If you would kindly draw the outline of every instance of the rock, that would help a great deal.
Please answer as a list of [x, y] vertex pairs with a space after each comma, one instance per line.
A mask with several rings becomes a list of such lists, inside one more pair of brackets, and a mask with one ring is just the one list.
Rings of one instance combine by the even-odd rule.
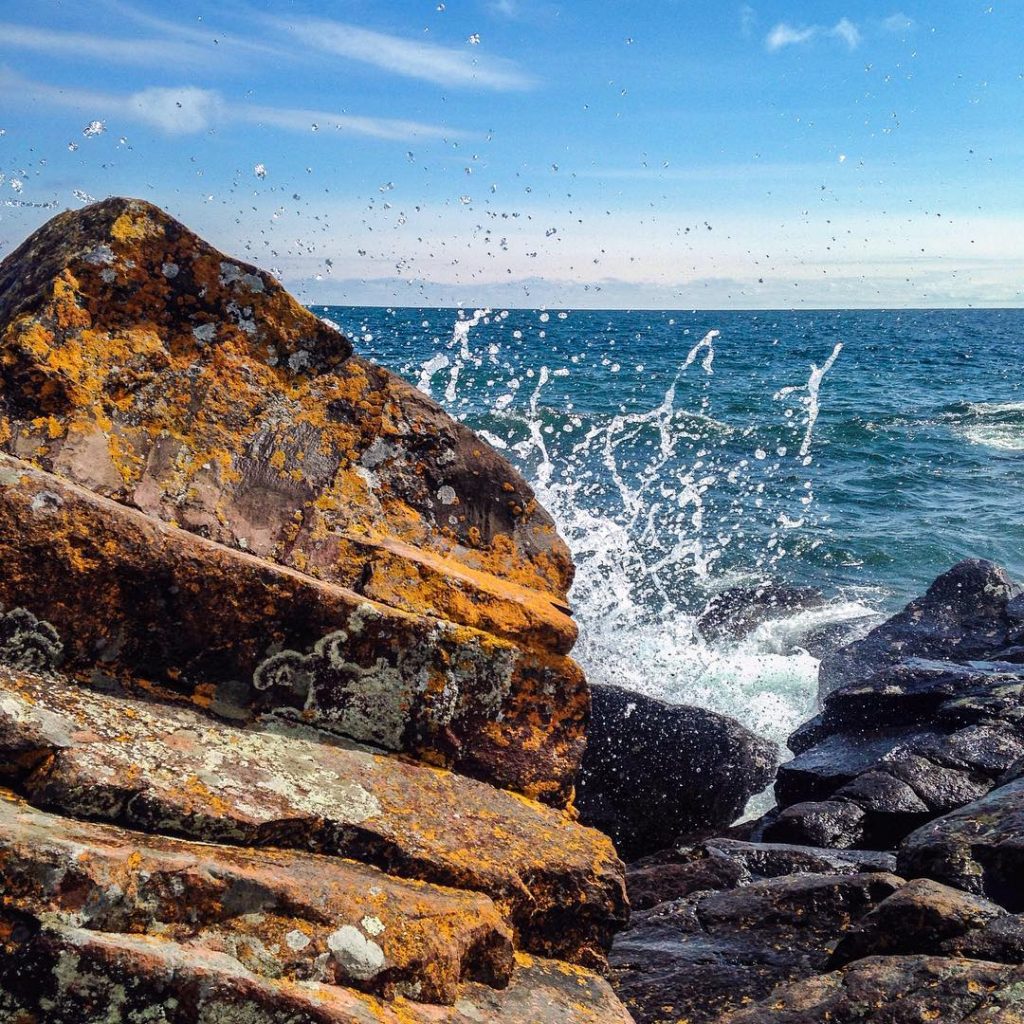
[[1013, 912], [1024, 912], [1024, 890], [1020, 882], [1024, 868], [1024, 779], [1018, 779], [990, 792], [978, 800], [930, 822], [909, 835], [898, 853], [899, 870], [908, 876], [932, 878], [970, 893], [984, 896]]
[[[580, 754], [588, 705], [587, 683], [575, 663], [561, 655], [526, 650], [502, 638], [431, 617], [414, 615], [371, 601], [347, 589], [208, 540], [112, 502], [54, 476], [0, 454], [0, 602], [25, 605], [54, 626], [64, 641], [64, 668], [84, 679], [149, 680], [190, 696], [197, 705], [234, 719], [280, 714], [387, 749], [405, 751], [559, 804], [567, 800]], [[37, 502], [43, 491], [54, 498], [48, 505]]]
[[741, 586], [729, 588], [712, 597], [697, 620], [696, 629], [707, 640], [717, 640], [724, 637], [739, 639], [749, 634], [765, 621], [809, 609], [819, 608], [824, 605], [824, 597], [817, 588], [791, 587], [764, 581], [756, 586]]
[[822, 661], [818, 678], [821, 698], [837, 688], [862, 681], [887, 667], [910, 658], [918, 658], [962, 662], [986, 658], [1012, 640], [1012, 625], [1006, 607], [1018, 591], [1003, 569], [991, 562], [979, 559], [968, 559], [959, 563], [933, 582], [925, 595], [914, 600], [900, 613], [874, 629], [864, 638], [834, 652]]
[[1024, 977], [1024, 967], [953, 958], [918, 956], [874, 957], [858, 961], [839, 971], [803, 980], [776, 990], [768, 999], [724, 1017], [721, 1024], [824, 1024], [828, 1022], [856, 1022], [860, 1024], [915, 1024], [929, 1020], [950, 1024], [982, 1024], [986, 1022], [1011, 1024], [1020, 1019], [1020, 993]]
[[[250, 850], [182, 841], [53, 815], [20, 803], [0, 790], [0, 863], [3, 867], [5, 906], [26, 915], [99, 932], [150, 934], [182, 943], [197, 952], [228, 953], [257, 976], [351, 986], [386, 997], [413, 996], [428, 1002], [453, 1004], [464, 977], [504, 988], [514, 969], [512, 935], [495, 905], [482, 895], [397, 879], [378, 870], [346, 860], [286, 850]], [[332, 931], [334, 921], [351, 922]]]
[[884, 873], [834, 875], [807, 873], [768, 879], [723, 892], [700, 893], [636, 914], [629, 928], [617, 937], [610, 955], [613, 986], [640, 1024], [703, 1024], [718, 1021], [731, 1011], [768, 995], [778, 984], [811, 976], [822, 970], [839, 936], [901, 885], [901, 879]]
[[917, 879], [907, 883], [872, 909], [858, 924], [839, 941], [830, 962], [832, 967], [840, 967], [852, 961], [875, 955], [938, 954], [957, 952], [960, 941], [969, 933], [981, 930], [992, 921], [1006, 915], [1005, 911], [994, 903], [929, 880]]
[[623, 870], [605, 836], [575, 824], [565, 814], [458, 775], [396, 760], [350, 745], [321, 743], [292, 733], [241, 729], [209, 719], [194, 710], [105, 695], [49, 678], [0, 669], [0, 765], [10, 764], [8, 782], [36, 804], [73, 816], [121, 823], [138, 830], [255, 847], [270, 845], [357, 858], [394, 874], [488, 894], [505, 913], [524, 949], [599, 966], [613, 931], [625, 921]]
[[713, 838], [694, 846], [664, 851], [628, 865], [626, 880], [632, 910], [643, 910], [702, 891], [730, 889], [753, 882], [792, 874], [809, 873], [838, 875], [877, 872], [894, 872], [896, 864], [896, 855], [875, 851], [822, 849], [811, 847], [772, 843], [759, 843], [721, 838]]
[[[588, 699], [581, 672], [565, 656], [577, 633], [564, 602], [573, 572], [566, 547], [523, 479], [493, 450], [414, 387], [352, 354], [348, 340], [296, 302], [267, 274], [224, 256], [157, 208], [137, 200], [113, 199], [56, 217], [0, 263], [0, 422], [3, 585], [0, 600], [52, 623], [68, 646], [69, 670], [174, 684], [212, 707], [284, 704], [354, 738], [426, 758], [560, 804], [567, 802], [583, 748]], [[357, 653], [327, 679], [309, 669], [315, 646], [359, 630], [364, 605], [376, 623], [350, 644]], [[244, 585], [225, 594], [236, 576]]]
[[866, 837], [864, 825], [865, 811], [854, 802], [842, 800], [823, 801], [799, 803], [783, 809], [764, 829], [763, 836], [766, 841], [771, 842], [846, 849], [851, 849], [863, 845]]
[[339, 331], [298, 304], [270, 275], [222, 254], [158, 208], [141, 200], [114, 198], [55, 217], [0, 263], [0, 437], [7, 452], [169, 523], [349, 587], [366, 577], [367, 597], [418, 612], [434, 602], [445, 619], [511, 618], [505, 628], [518, 635], [517, 619], [542, 618], [570, 644], [573, 631], [563, 601], [573, 572], [567, 550], [524, 480], [495, 452], [411, 385], [358, 357]]
[[665, 848], [681, 836], [714, 827], [724, 828], [737, 818], [749, 798], [771, 781], [777, 759], [776, 745], [757, 737], [734, 720], [704, 709], [671, 704], [621, 688], [599, 684], [592, 687], [592, 715], [586, 750], [577, 787], [577, 804], [582, 822], [610, 834], [623, 856], [630, 859]]
[[354, 990], [316, 982], [297, 983], [252, 972], [232, 956], [150, 935], [96, 932], [47, 921], [43, 926], [8, 917], [0, 922], [0, 1019], [14, 1022], [44, 1020], [49, 1024], [149, 1024], [156, 1019], [167, 1024], [228, 1024], [477, 1024], [631, 1024], [629, 1016], [603, 980], [577, 967], [521, 957], [511, 983], [501, 990], [473, 982], [462, 985], [453, 1006], [436, 1006], [401, 998], [386, 1003]]

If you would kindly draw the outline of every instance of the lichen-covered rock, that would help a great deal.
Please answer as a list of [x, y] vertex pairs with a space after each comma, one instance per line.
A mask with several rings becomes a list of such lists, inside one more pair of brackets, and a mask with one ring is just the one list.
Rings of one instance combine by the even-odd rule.
[[200, 706], [235, 719], [281, 714], [389, 750], [405, 751], [559, 805], [567, 801], [581, 752], [590, 696], [582, 672], [571, 659], [443, 620], [397, 610], [339, 586], [184, 531], [6, 456], [0, 457], [0, 602], [23, 605], [56, 628], [64, 642], [65, 669], [83, 678], [132, 681], [140, 678], [189, 696]]
[[50, 814], [34, 809], [0, 789], [0, 867], [4, 905], [30, 918], [53, 920], [99, 932], [149, 934], [187, 945], [193, 952], [228, 953], [256, 975], [353, 987], [389, 998], [404, 994], [428, 1002], [453, 1004], [463, 979], [503, 987], [509, 983], [514, 966], [512, 934], [487, 896], [393, 878], [376, 869], [342, 859], [282, 850], [249, 850], [170, 839]]
[[522, 477], [480, 439], [403, 380], [351, 354], [350, 341], [292, 299], [270, 275], [222, 254], [158, 208], [140, 200], [112, 199], [55, 217], [0, 263], [0, 443], [9, 452], [170, 523], [346, 586], [360, 585], [376, 600], [421, 612], [431, 605], [440, 616], [508, 635], [541, 634], [566, 648], [574, 634], [563, 603], [572, 572], [568, 551]]
[[432, 1005], [399, 997], [388, 1003], [349, 988], [266, 976], [249, 970], [235, 957], [152, 935], [95, 932], [48, 920], [42, 923], [0, 909], [0, 1020], [14, 1024], [165, 1024], [501, 1024], [633, 1024], [605, 981], [579, 968], [521, 956], [510, 984], [502, 990], [470, 981], [462, 985], [453, 1006]]
[[727, 827], [738, 817], [751, 796], [767, 787], [774, 774], [779, 752], [773, 743], [755, 735], [733, 719], [702, 708], [672, 704], [615, 686], [595, 684], [592, 688], [592, 717], [576, 797], [582, 821], [609, 834], [627, 860], [655, 852], [694, 832]]
[[485, 893], [497, 903], [527, 951], [600, 966], [604, 951], [626, 914], [623, 869], [607, 837], [577, 824], [566, 814], [461, 776], [384, 756], [349, 744], [316, 742], [283, 725], [275, 733], [241, 729], [206, 717], [195, 710], [106, 695], [52, 678], [0, 669], [0, 773], [33, 803], [73, 816], [121, 823], [138, 830], [248, 846], [274, 846], [317, 851], [358, 859], [394, 874]]

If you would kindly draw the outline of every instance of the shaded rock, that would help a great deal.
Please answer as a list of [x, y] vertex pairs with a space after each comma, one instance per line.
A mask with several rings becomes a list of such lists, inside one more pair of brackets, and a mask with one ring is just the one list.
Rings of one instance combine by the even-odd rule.
[[891, 957], [862, 959], [841, 970], [781, 987], [766, 1000], [724, 1017], [722, 1024], [825, 1024], [829, 1022], [857, 1022], [861, 1024], [917, 1024], [928, 1019], [948, 1024], [982, 1024], [986, 1022], [1010, 1024], [1020, 1019], [1021, 986], [1024, 981], [1024, 968], [964, 959], [921, 956]]
[[898, 853], [899, 870], [909, 877], [927, 877], [987, 898], [1014, 912], [1024, 911], [1024, 889], [1021, 885], [1024, 869], [1024, 779], [1019, 779], [993, 790], [978, 800], [930, 822], [909, 835]]
[[865, 915], [856, 926], [839, 941], [830, 962], [834, 968], [873, 955], [937, 954], [958, 953], [959, 940], [969, 933], [981, 930], [992, 921], [1007, 914], [1001, 907], [986, 900], [929, 880], [917, 879], [907, 883]]
[[726, 827], [739, 815], [750, 796], [762, 790], [771, 780], [778, 757], [775, 745], [754, 735], [734, 720], [700, 708], [675, 705], [614, 686], [592, 686], [592, 716], [582, 768], [577, 785], [577, 804], [582, 822], [610, 834], [623, 856], [630, 859], [668, 847], [680, 836], [714, 827]]
[[771, 842], [848, 849], [865, 845], [864, 809], [851, 801], [839, 800], [799, 803], [783, 809], [763, 830], [764, 840]]
[[150, 934], [188, 945], [194, 952], [228, 953], [255, 975], [351, 986], [390, 998], [405, 994], [428, 1002], [453, 1003], [463, 978], [505, 987], [515, 966], [511, 934], [494, 904], [486, 896], [396, 879], [376, 869], [340, 859], [282, 850], [246, 850], [170, 839], [57, 816], [28, 807], [0, 790], [0, 861], [5, 905], [25, 915], [97, 931]]
[[530, 951], [599, 965], [613, 932], [625, 919], [623, 870], [605, 836], [577, 825], [564, 814], [457, 775], [392, 759], [350, 746], [320, 744], [290, 732], [274, 733], [237, 729], [190, 710], [109, 696], [47, 678], [0, 670], [0, 741], [19, 736], [10, 752], [0, 747], [0, 763], [12, 765], [10, 782], [34, 803], [74, 816], [117, 822], [137, 829], [239, 845], [292, 847], [356, 858], [395, 874], [486, 893], [505, 911], [522, 945]]
[[712, 597], [695, 623], [698, 632], [709, 641], [726, 637], [737, 639], [746, 636], [765, 621], [804, 610], [818, 608], [824, 605], [824, 596], [815, 588], [786, 586], [765, 581], [755, 586], [739, 586], [730, 588]]
[[807, 873], [773, 878], [724, 892], [700, 893], [636, 914], [628, 930], [617, 936], [610, 955], [613, 985], [640, 1024], [673, 1024], [684, 1019], [692, 1024], [717, 1021], [728, 1012], [767, 995], [780, 983], [807, 977], [823, 968], [840, 934], [899, 887], [902, 880], [884, 873], [837, 875]]
[[628, 865], [626, 878], [628, 894], [633, 911], [642, 910], [701, 891], [730, 889], [753, 882], [798, 873], [832, 874], [836, 875], [895, 871], [896, 855], [878, 851], [822, 849], [814, 847], [714, 838], [694, 846], [660, 852]]
[[862, 681], [881, 670], [909, 658], [920, 658], [964, 662], [985, 657], [1009, 643], [1013, 631], [1006, 607], [1018, 591], [1003, 569], [991, 562], [979, 559], [968, 559], [959, 563], [932, 583], [925, 595], [914, 600], [900, 613], [874, 629], [864, 638], [834, 652], [822, 660], [819, 676], [820, 693], [823, 698], [837, 688]]
[[[354, 592], [178, 529], [0, 454], [0, 601], [24, 605], [57, 628], [64, 641], [65, 669], [85, 679], [118, 679], [126, 685], [141, 677], [190, 696], [197, 705], [231, 718], [283, 715], [387, 749], [405, 751], [556, 803], [567, 800], [582, 747], [588, 704], [587, 684], [577, 665], [561, 655], [524, 649], [492, 634], [373, 602]], [[39, 494], [50, 493], [54, 501], [40, 505]]]
[[44, 1020], [51, 1024], [149, 1024], [156, 1019], [167, 1024], [235, 1024], [442, 1024], [631, 1024], [628, 1015], [602, 979], [579, 969], [541, 960], [521, 959], [511, 982], [504, 990], [470, 982], [462, 986], [453, 1006], [442, 1007], [400, 998], [388, 1003], [350, 989], [316, 982], [300, 983], [253, 973], [232, 956], [154, 936], [88, 931], [48, 921], [42, 926], [8, 917], [0, 921], [3, 946], [0, 952], [0, 1019], [14, 1022]]

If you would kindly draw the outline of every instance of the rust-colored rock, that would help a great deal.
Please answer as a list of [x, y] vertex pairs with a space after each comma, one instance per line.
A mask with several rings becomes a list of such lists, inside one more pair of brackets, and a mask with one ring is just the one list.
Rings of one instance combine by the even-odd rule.
[[157, 518], [347, 586], [362, 580], [379, 599], [422, 612], [431, 603], [443, 616], [511, 635], [538, 619], [569, 644], [574, 630], [562, 607], [572, 572], [567, 550], [524, 480], [486, 444], [403, 380], [353, 355], [347, 338], [298, 304], [267, 273], [226, 257], [158, 208], [140, 200], [112, 199], [53, 218], [0, 264], [0, 438], [6, 450]]
[[289, 732], [262, 732], [225, 725], [189, 709], [109, 696], [49, 678], [0, 668], [0, 769], [32, 802], [76, 816], [124, 823], [135, 829], [252, 846], [285, 846], [353, 857], [397, 874], [488, 894], [506, 914], [524, 948], [542, 954], [600, 966], [613, 933], [626, 917], [622, 868], [607, 837], [578, 825], [561, 812], [451, 773], [403, 762], [348, 745], [320, 743]]
[[392, 878], [379, 870], [342, 859], [280, 850], [256, 851], [182, 841], [56, 816], [31, 808], [0, 789], [0, 868], [5, 906], [34, 917], [42, 915], [94, 931], [151, 934], [187, 945], [191, 950], [228, 953], [254, 974], [343, 985], [389, 997], [404, 995], [430, 1002], [453, 1003], [463, 978], [505, 987], [515, 966], [511, 934], [492, 902], [485, 896]]
[[65, 645], [65, 667], [79, 675], [151, 680], [191, 695], [199, 705], [236, 719], [262, 714], [286, 715], [385, 749], [405, 751], [558, 804], [567, 800], [580, 754], [589, 699], [585, 681], [577, 665], [563, 656], [523, 649], [507, 640], [442, 620], [400, 612], [351, 591], [178, 529], [0, 454], [0, 603], [23, 606], [55, 626]]
[[511, 984], [503, 990], [471, 982], [463, 985], [453, 1006], [430, 1005], [401, 998], [387, 1003], [347, 988], [269, 978], [250, 971], [230, 955], [199, 949], [153, 936], [99, 933], [48, 921], [44, 924], [0, 910], [0, 1020], [14, 1024], [187, 1024], [523, 1024], [633, 1024], [605, 981], [579, 968], [521, 956]]

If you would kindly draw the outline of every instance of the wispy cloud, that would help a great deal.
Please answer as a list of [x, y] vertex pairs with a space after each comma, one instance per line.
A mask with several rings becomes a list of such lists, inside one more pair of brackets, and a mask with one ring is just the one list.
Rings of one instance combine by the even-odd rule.
[[843, 16], [829, 32], [831, 36], [838, 38], [845, 42], [851, 50], [856, 49], [862, 39], [861, 33], [855, 24]]
[[771, 52], [775, 52], [785, 47], [808, 43], [821, 35], [841, 40], [852, 50], [858, 47], [862, 40], [862, 35], [856, 24], [846, 17], [842, 17], [835, 25], [830, 28], [819, 25], [795, 27], [785, 22], [781, 22], [775, 25], [765, 38], [765, 46]]
[[415, 121], [370, 117], [297, 108], [282, 108], [230, 102], [217, 91], [190, 86], [173, 88], [151, 87], [126, 95], [121, 95], [75, 88], [70, 90], [27, 79], [9, 72], [0, 71], [0, 89], [18, 95], [21, 99], [77, 111], [93, 119], [123, 119], [148, 125], [168, 135], [187, 135], [234, 123], [269, 125], [283, 130], [309, 133], [315, 124], [319, 130], [333, 129], [341, 132], [388, 140], [462, 138], [465, 133]]
[[901, 12], [896, 12], [882, 21], [882, 26], [886, 31], [898, 34], [912, 30], [915, 26], [914, 20]]
[[748, 4], [744, 4], [740, 9], [739, 15], [741, 32], [745, 38], [750, 38], [754, 31], [757, 20], [756, 12], [753, 7]]
[[523, 90], [533, 85], [534, 81], [513, 62], [503, 58], [481, 57], [477, 49], [454, 48], [373, 31], [345, 23], [320, 18], [288, 19], [266, 18], [266, 22], [282, 34], [290, 36], [297, 42], [317, 51], [372, 65], [392, 73], [450, 87], [476, 86], [497, 90]]
[[84, 33], [38, 28], [0, 22], [0, 50], [23, 50], [63, 57], [74, 57], [120, 64], [151, 66], [157, 63], [172, 63], [194, 67], [209, 62], [210, 55], [207, 49], [192, 43], [164, 38], [145, 38], [127, 39]]
[[787, 46], [800, 44], [810, 41], [818, 34], [819, 28], [815, 26], [803, 28], [796, 28], [783, 22], [777, 24], [769, 33], [764, 41], [768, 50], [774, 52]]

